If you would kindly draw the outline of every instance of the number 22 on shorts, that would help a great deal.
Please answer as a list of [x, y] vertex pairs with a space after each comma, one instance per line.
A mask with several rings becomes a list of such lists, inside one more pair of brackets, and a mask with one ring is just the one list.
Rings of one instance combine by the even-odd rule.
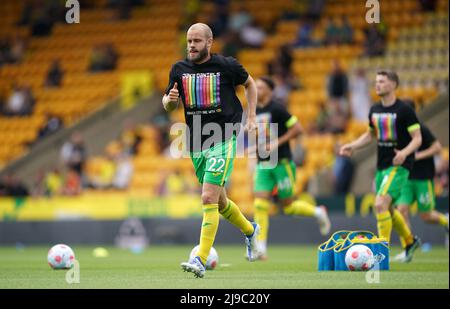
[[207, 170], [208, 172], [219, 173], [223, 173], [224, 171], [223, 169], [225, 165], [225, 159], [221, 158], [217, 159], [215, 158], [212, 158], [208, 159], [209, 164], [210, 163], [208, 168]]

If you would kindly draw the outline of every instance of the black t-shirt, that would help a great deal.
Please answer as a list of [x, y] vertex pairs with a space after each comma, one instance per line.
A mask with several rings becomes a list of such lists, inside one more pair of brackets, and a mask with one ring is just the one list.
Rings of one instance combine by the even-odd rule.
[[[271, 136], [272, 132], [267, 132], [270, 128], [269, 124], [276, 124], [278, 128], [277, 138], [279, 138], [285, 134], [288, 130], [293, 125], [297, 122], [297, 119], [288, 112], [284, 106], [271, 100], [269, 104], [262, 108], [257, 107], [256, 112], [257, 116], [256, 121], [258, 125], [258, 135], [264, 134], [263, 138], [267, 139]], [[289, 142], [288, 142], [278, 147], [278, 161], [284, 158], [291, 159], [292, 157]], [[268, 158], [262, 158], [258, 156], [258, 161], [265, 161], [270, 159]], [[261, 132], [262, 127], [267, 131]]]
[[[428, 158], [414, 161], [414, 165], [410, 175], [410, 179], [425, 180], [429, 180], [434, 178], [435, 174], [435, 166], [433, 156]], [[430, 147], [436, 140], [435, 136], [432, 133], [427, 127], [422, 124], [421, 125], [422, 143], [418, 150], [418, 151], [422, 151]]]
[[[378, 143], [378, 149], [377, 168], [380, 170], [393, 166], [393, 159], [395, 156], [395, 149], [401, 150], [407, 146], [411, 140], [410, 132], [411, 132], [420, 127], [417, 117], [413, 109], [398, 99], [397, 99], [395, 103], [388, 107], [384, 107], [380, 102], [372, 106], [369, 113], [369, 123], [370, 127], [374, 132], [377, 137]], [[412, 169], [414, 161], [414, 154], [410, 154], [405, 160], [402, 166], [410, 171]]]
[[[180, 61], [173, 65], [169, 77], [169, 84], [166, 90], [167, 95], [177, 81], [178, 89], [184, 108], [185, 120], [190, 132], [190, 137], [188, 150], [193, 151], [198, 151], [201, 149], [207, 149], [211, 147], [211, 138], [215, 132], [214, 127], [219, 126], [222, 131], [219, 139], [214, 138], [214, 142], [221, 142], [230, 138], [233, 134], [225, 131], [225, 124], [231, 124], [227, 126], [238, 128], [241, 122], [243, 109], [241, 103], [236, 95], [235, 87], [245, 83], [249, 75], [247, 72], [237, 60], [231, 57], [225, 57], [221, 55], [212, 54], [210, 59], [206, 62], [201, 64], [196, 64], [188, 60]], [[234, 135], [239, 134], [236, 129]]]

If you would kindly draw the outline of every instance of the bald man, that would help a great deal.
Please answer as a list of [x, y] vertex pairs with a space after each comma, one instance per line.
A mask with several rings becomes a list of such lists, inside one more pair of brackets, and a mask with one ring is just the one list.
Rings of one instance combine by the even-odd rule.
[[176, 109], [181, 98], [184, 108], [185, 119], [188, 129], [185, 140], [198, 180], [202, 186], [202, 192], [201, 196], [203, 211], [203, 220], [201, 228], [199, 249], [195, 257], [187, 262], [181, 264], [183, 270], [194, 273], [196, 277], [202, 278], [205, 274], [206, 264], [210, 249], [213, 245], [219, 222], [219, 214], [242, 231], [245, 236], [247, 260], [254, 261], [253, 255], [256, 249], [256, 239], [259, 232], [259, 226], [246, 219], [236, 204], [228, 198], [224, 186], [230, 177], [236, 150], [236, 139], [242, 119], [243, 109], [235, 91], [236, 86], [241, 85], [245, 86], [245, 93], [248, 104], [247, 130], [252, 131], [256, 128], [255, 120], [256, 116], [256, 86], [253, 79], [236, 59], [211, 53], [213, 38], [212, 32], [207, 24], [198, 23], [191, 26], [187, 32], [187, 59], [179, 61], [172, 66], [169, 77], [169, 83], [162, 101], [164, 107], [168, 112]]

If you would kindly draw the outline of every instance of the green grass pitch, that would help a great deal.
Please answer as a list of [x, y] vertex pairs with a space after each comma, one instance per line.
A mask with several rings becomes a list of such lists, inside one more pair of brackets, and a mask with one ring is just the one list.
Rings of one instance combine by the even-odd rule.
[[[184, 273], [179, 266], [180, 262], [185, 261], [191, 249], [189, 246], [158, 246], [154, 245], [139, 254], [115, 248], [109, 248], [109, 258], [95, 258], [92, 254], [93, 247], [79, 246], [72, 246], [80, 265], [80, 284], [68, 284], [65, 279], [66, 270], [53, 270], [47, 265], [46, 256], [50, 246], [28, 247], [18, 251], [15, 247], [0, 247], [0, 288], [130, 288], [163, 289], [168, 288], [199, 289], [210, 288], [223, 289], [256, 288], [269, 289], [286, 288], [290, 289], [313, 288], [449, 288], [449, 263], [448, 250], [443, 247], [433, 247], [430, 252], [425, 253], [418, 250], [412, 263], [408, 264], [391, 263], [391, 271], [380, 273], [380, 284], [368, 284], [365, 279], [365, 273], [355, 272], [318, 272], [316, 246], [270, 246], [270, 260], [251, 263], [244, 260], [244, 246], [215, 245], [220, 257], [219, 265], [214, 271], [208, 271], [204, 279], [197, 279], [190, 273]], [[399, 248], [393, 248], [391, 255], [393, 256], [399, 252]]]

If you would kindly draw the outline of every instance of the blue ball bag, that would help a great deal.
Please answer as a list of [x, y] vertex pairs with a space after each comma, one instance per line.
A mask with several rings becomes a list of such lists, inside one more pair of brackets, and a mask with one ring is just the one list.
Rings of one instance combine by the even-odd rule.
[[377, 238], [376, 235], [369, 231], [339, 231], [334, 233], [328, 241], [320, 245], [318, 249], [318, 270], [321, 271], [333, 270], [338, 271], [347, 271], [348, 269], [345, 263], [345, 257], [346, 253], [353, 245], [362, 244], [370, 248], [374, 255], [375, 260], [374, 267], [380, 270], [389, 270], [389, 247], [387, 242], [383, 239]]
[[318, 271], [330, 271], [335, 270], [335, 266], [334, 249], [341, 246], [345, 241], [347, 237], [352, 231], [337, 231], [331, 236], [329, 240], [321, 244], [318, 248]]

